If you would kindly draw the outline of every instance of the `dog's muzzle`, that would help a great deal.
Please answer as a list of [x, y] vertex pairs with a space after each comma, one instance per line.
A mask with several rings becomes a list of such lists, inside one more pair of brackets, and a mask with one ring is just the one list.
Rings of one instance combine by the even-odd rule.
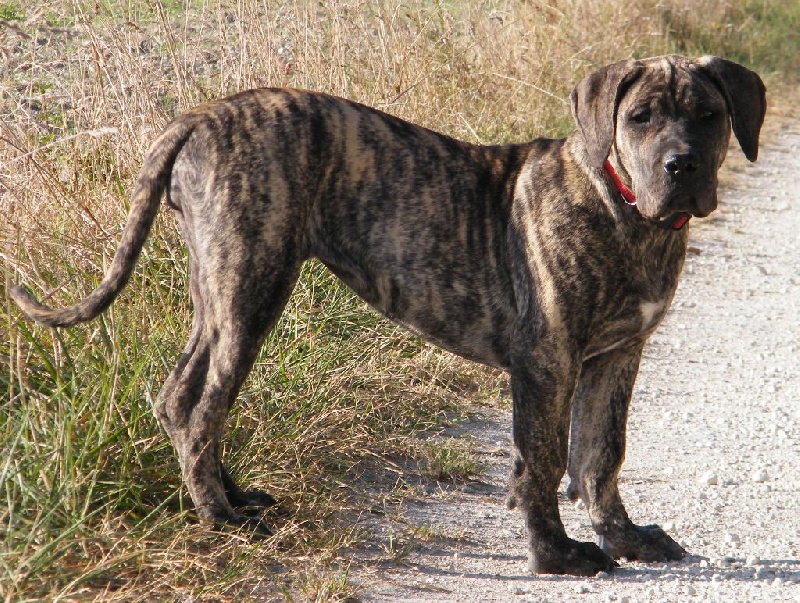
[[[624, 202], [628, 205], [635, 207], [637, 203], [635, 194], [622, 180], [607, 158], [604, 164], [604, 168]], [[666, 218], [654, 221], [657, 227], [667, 230], [681, 230], [688, 222], [692, 216], [689, 212], [676, 212]]]

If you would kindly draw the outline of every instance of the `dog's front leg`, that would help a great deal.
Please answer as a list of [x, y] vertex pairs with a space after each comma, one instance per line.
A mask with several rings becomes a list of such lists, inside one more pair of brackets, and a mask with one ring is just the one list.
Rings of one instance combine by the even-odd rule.
[[643, 346], [638, 344], [634, 347], [614, 350], [589, 359], [584, 362], [573, 405], [572, 426], [568, 470], [571, 481], [568, 492], [572, 498], [581, 497], [586, 504], [593, 527], [599, 536], [602, 549], [612, 557], [651, 562], [681, 559], [686, 554], [682, 547], [656, 525], [637, 526], [630, 520], [622, 502], [617, 483], [617, 476], [624, 458], [626, 425], [629, 405]]
[[557, 490], [567, 464], [570, 406], [578, 376], [579, 362], [557, 346], [544, 343], [532, 351], [512, 357], [511, 380], [513, 403], [513, 432], [516, 454], [511, 478], [509, 508], [519, 507], [525, 514], [530, 538], [530, 571], [534, 573], [588, 575], [610, 570], [617, 564], [595, 544], [575, 541], [567, 536], [558, 511]]

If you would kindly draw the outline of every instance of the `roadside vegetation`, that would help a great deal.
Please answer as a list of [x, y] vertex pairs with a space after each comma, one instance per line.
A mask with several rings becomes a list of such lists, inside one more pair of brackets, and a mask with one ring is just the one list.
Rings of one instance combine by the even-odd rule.
[[[254, 86], [287, 86], [315, 89], [351, 98], [468, 141], [495, 143], [566, 134], [573, 127], [566, 100], [573, 85], [592, 69], [619, 59], [665, 53], [719, 54], [759, 70], [776, 101], [793, 88], [800, 69], [800, 3], [777, 0], [589, 0], [457, 2], [426, 0], [242, 1], [160, 0], [10, 0], [0, 3], [0, 285], [0, 594], [7, 601], [70, 600], [339, 600], [358, 595], [348, 578], [349, 552], [365, 538], [358, 519], [416, 492], [412, 472], [430, 480], [462, 480], [479, 471], [467, 445], [431, 439], [477, 404], [497, 404], [505, 384], [501, 375], [445, 354], [377, 316], [317, 264], [310, 262], [281, 321], [268, 340], [231, 416], [226, 458], [239, 482], [269, 490], [281, 503], [266, 516], [278, 533], [264, 542], [217, 533], [194, 521], [172, 449], [151, 413], [152, 402], [184, 344], [191, 320], [185, 252], [170, 213], [162, 212], [127, 290], [104, 317], [78, 328], [54, 331], [25, 322], [5, 293], [10, 284], [23, 283], [51, 304], [67, 304], [89, 293], [114, 251], [126, 215], [128, 195], [148, 144], [173, 116], [194, 104]], [[389, 541], [386, 559], [399, 556]]]

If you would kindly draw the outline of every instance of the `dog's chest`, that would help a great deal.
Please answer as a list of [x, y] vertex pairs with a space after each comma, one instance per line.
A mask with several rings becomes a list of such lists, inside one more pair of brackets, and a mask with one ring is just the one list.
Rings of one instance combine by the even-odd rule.
[[656, 301], [642, 301], [639, 305], [639, 311], [641, 315], [641, 329], [644, 331], [653, 328], [658, 324], [665, 313], [668, 305], [668, 300], [664, 299]]
[[613, 279], [602, 296], [605, 303], [598, 304], [595, 311], [584, 357], [589, 357], [624, 346], [642, 344], [656, 329], [668, 311], [675, 293], [682, 262], [679, 257], [656, 270], [655, 266], [640, 265], [639, 269], [626, 273], [626, 278]]
[[666, 313], [670, 304], [672, 295], [653, 301], [648, 300], [626, 304], [621, 312], [616, 312], [609, 316], [605, 317], [595, 325], [584, 354], [586, 358], [594, 356], [621, 347], [643, 341], [656, 329]]
[[606, 263], [606, 274], [595, 281], [598, 285], [594, 292], [592, 317], [584, 356], [589, 357], [622, 347], [641, 345], [656, 329], [668, 311], [676, 292], [685, 254], [686, 235], [682, 232], [680, 236], [665, 238], [643, 238], [630, 245], [621, 245], [609, 253], [610, 262]]

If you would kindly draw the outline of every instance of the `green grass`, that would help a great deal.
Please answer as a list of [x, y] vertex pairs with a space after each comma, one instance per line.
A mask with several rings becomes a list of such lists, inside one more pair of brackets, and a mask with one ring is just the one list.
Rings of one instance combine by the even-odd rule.
[[[282, 503], [266, 515], [278, 535], [262, 543], [215, 533], [194, 521], [172, 449], [152, 414], [152, 403], [186, 340], [191, 319], [185, 253], [172, 218], [164, 211], [143, 253], [130, 286], [106, 315], [80, 328], [52, 331], [24, 322], [6, 294], [7, 286], [21, 281], [57, 305], [85, 296], [98, 280], [117, 243], [131, 185], [150, 140], [175, 113], [197, 102], [251, 86], [272, 85], [319, 89], [356, 99], [467, 140], [498, 142], [564, 134], [573, 128], [565, 100], [576, 81], [595, 67], [621, 58], [672, 52], [721, 54], [760, 70], [772, 90], [797, 79], [799, 4], [766, 0], [578, 1], [545, 7], [515, 0], [489, 4], [391, 1], [234, 3], [116, 1], [89, 3], [44, 0], [34, 14], [19, 3], [0, 3], [0, 17], [23, 29], [4, 59], [0, 92], [0, 248], [4, 279], [0, 283], [0, 538], [0, 597], [8, 601], [96, 599], [101, 600], [341, 600], [355, 593], [347, 551], [365, 538], [353, 521], [379, 497], [400, 498], [406, 490], [393, 471], [393, 458], [410, 458], [429, 479], [461, 479], [481, 472], [468, 443], [430, 438], [467, 411], [465, 403], [493, 401], [502, 382], [497, 374], [442, 353], [377, 316], [318, 264], [310, 262], [281, 321], [268, 340], [231, 414], [225, 456], [238, 481], [271, 491]], [[388, 547], [386, 559], [402, 558], [427, 535], [424, 528], [411, 528]]]
[[676, 51], [689, 54], [717, 54], [757, 69], [769, 78], [775, 75], [795, 83], [800, 72], [800, 2], [778, 0], [741, 0], [737, 2], [725, 3], [721, 8], [708, 14], [701, 10], [693, 11], [664, 11], [664, 20], [672, 42]]
[[440, 481], [465, 479], [480, 474], [483, 467], [476, 461], [471, 443], [464, 440], [449, 438], [436, 438], [435, 440], [420, 442], [416, 456], [423, 474]]
[[13, 2], [4, 2], [0, 4], [0, 19], [8, 21], [19, 21], [25, 19], [25, 14], [20, 4]]

